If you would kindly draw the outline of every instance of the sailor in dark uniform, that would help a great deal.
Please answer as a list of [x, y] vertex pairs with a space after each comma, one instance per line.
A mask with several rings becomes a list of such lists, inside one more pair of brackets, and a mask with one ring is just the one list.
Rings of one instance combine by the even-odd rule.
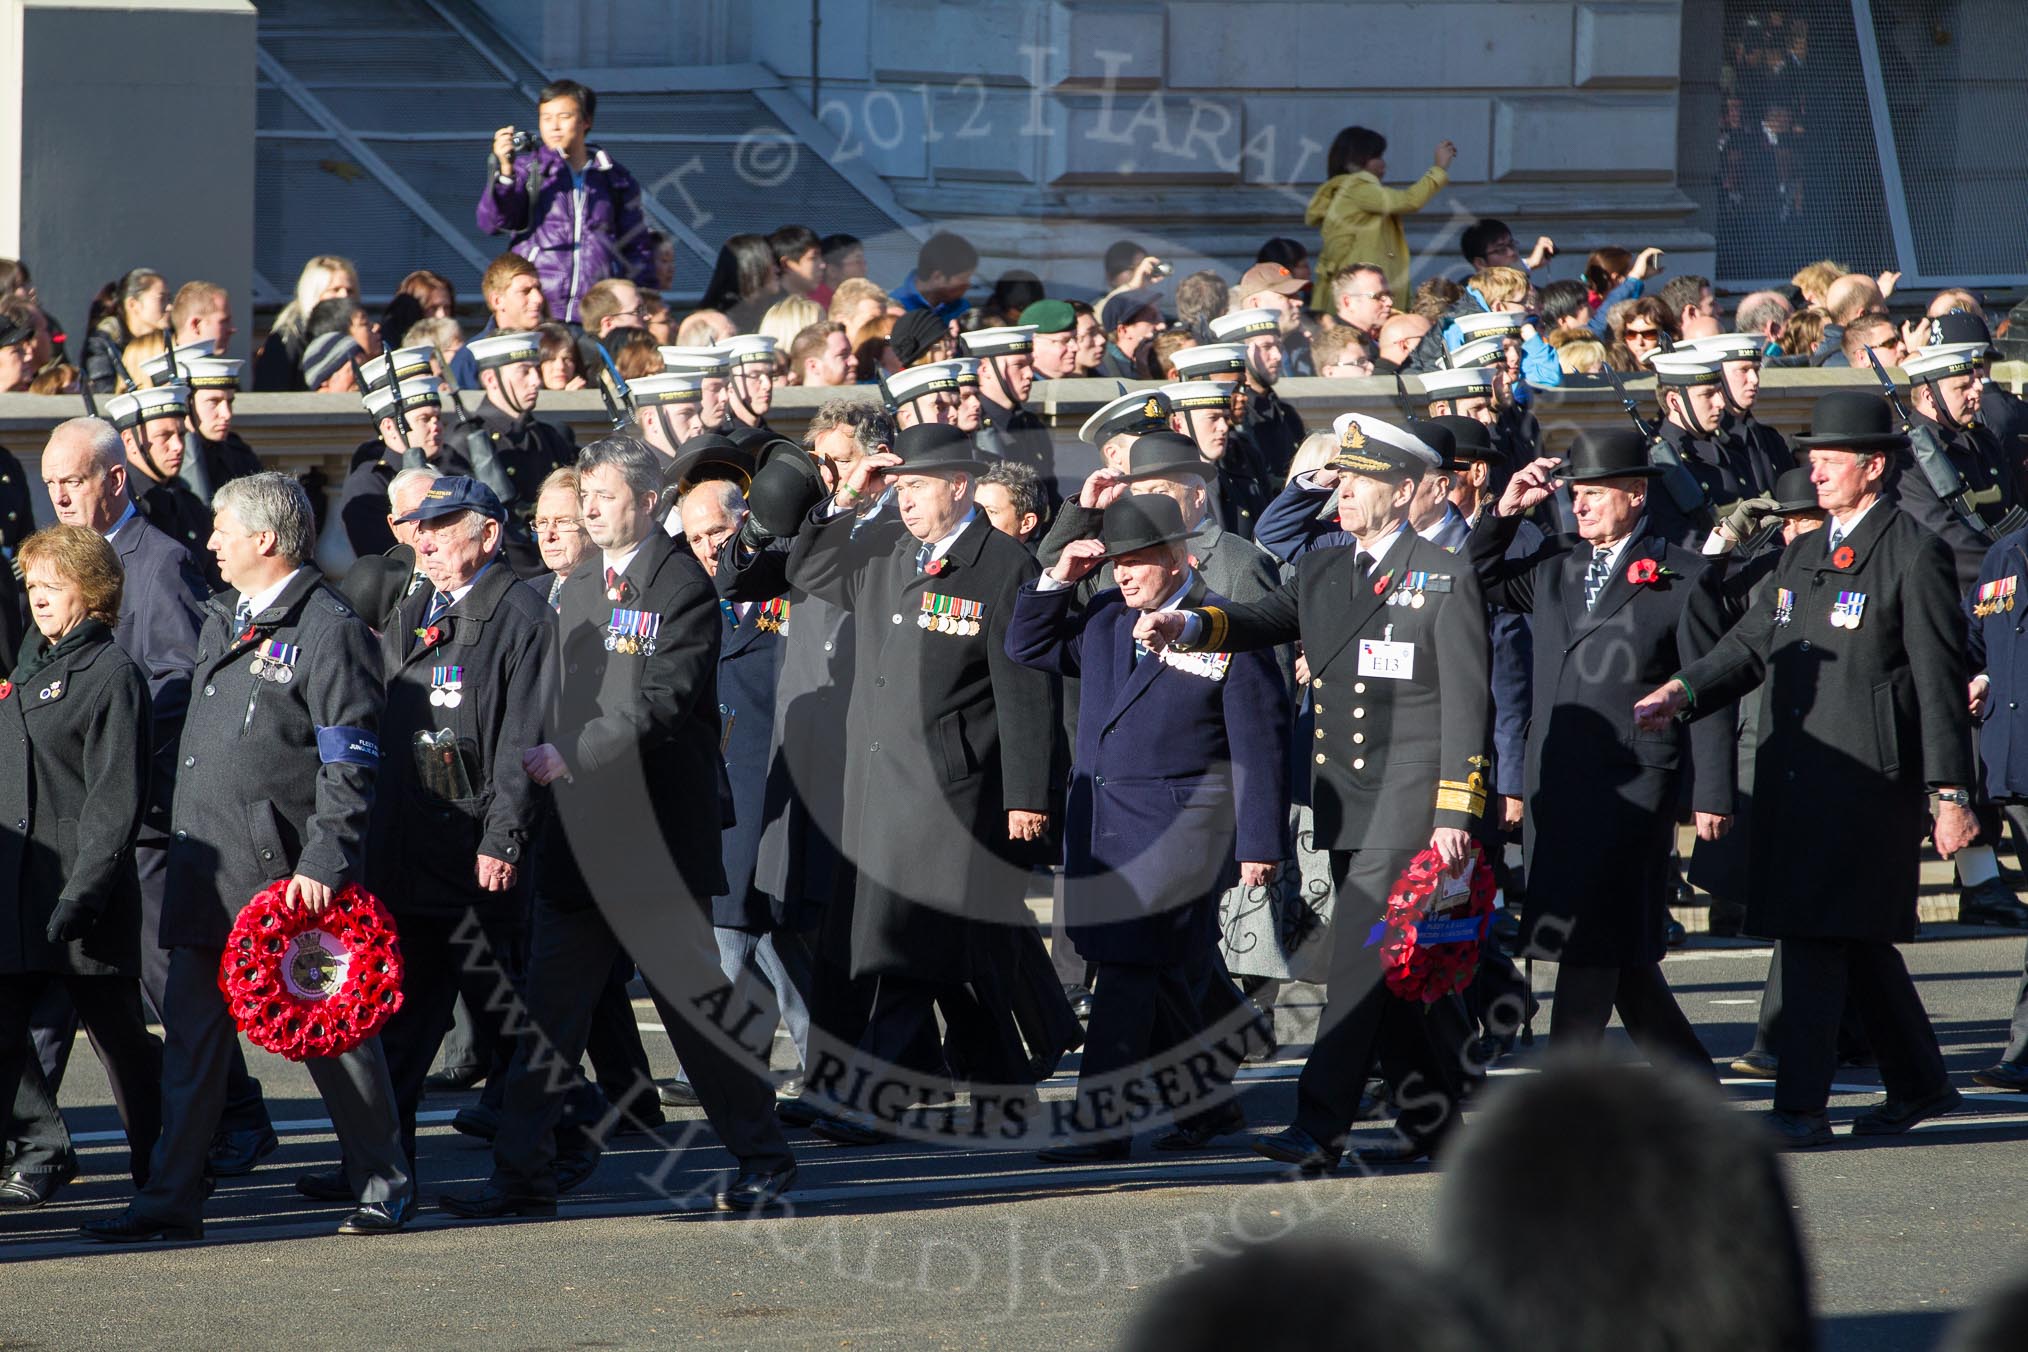
[[215, 560], [205, 546], [212, 529], [212, 511], [179, 475], [189, 446], [183, 433], [189, 409], [189, 388], [175, 383], [112, 396], [105, 403], [106, 416], [120, 432], [128, 457], [130, 493], [139, 511], [156, 527], [185, 548], [215, 591], [221, 584]]
[[1716, 358], [1722, 363], [1725, 412], [1719, 422], [1719, 443], [1729, 465], [1750, 475], [1756, 484], [1756, 496], [1770, 495], [1779, 476], [1795, 466], [1795, 458], [1782, 434], [1754, 417], [1765, 345], [1761, 335], [1748, 333], [1723, 333], [1679, 343], [1675, 351], [1690, 351]]
[[541, 352], [538, 336], [533, 331], [508, 331], [474, 339], [464, 350], [472, 354], [483, 396], [464, 426], [465, 448], [472, 467], [471, 474], [492, 489], [509, 513], [505, 554], [519, 576], [532, 576], [543, 571], [529, 526], [540, 485], [550, 472], [572, 462], [576, 453], [575, 437], [565, 426], [537, 419], [535, 412], [542, 388], [539, 364]]
[[185, 436], [190, 445], [179, 473], [199, 499], [208, 503], [213, 492], [227, 481], [260, 472], [261, 464], [253, 450], [233, 431], [235, 395], [239, 389], [243, 362], [212, 355], [213, 342], [206, 340], [179, 346], [174, 353], [176, 369], [172, 377], [169, 371], [170, 353], [145, 364], [144, 371], [157, 384], [181, 382], [191, 389], [191, 424]]
[[1773, 467], [1744, 447], [1729, 452], [1719, 426], [1726, 410], [1726, 378], [1717, 355], [1700, 351], [1656, 353], [1649, 363], [1656, 376], [1658, 401], [1663, 415], [1650, 456], [1662, 470], [1649, 503], [1650, 527], [1670, 542], [1695, 551], [1702, 546], [1715, 520], [1740, 500], [1771, 494], [1777, 475]]
[[[379, 437], [374, 458], [356, 462], [340, 492], [338, 519], [354, 559], [387, 552], [397, 543], [389, 522], [389, 484], [403, 468], [426, 468], [439, 475], [459, 475], [462, 461], [446, 445], [441, 399], [426, 362], [417, 374], [402, 376], [398, 406], [394, 387], [383, 379], [361, 396]], [[382, 612], [361, 609], [370, 621], [377, 622]], [[409, 353], [428, 349], [403, 349]]]
[[716, 430], [727, 420], [730, 406], [729, 383], [730, 363], [722, 347], [672, 346], [658, 348], [663, 364], [663, 373], [695, 377], [699, 383], [699, 412], [703, 430]]
[[777, 435], [767, 422], [766, 416], [772, 406], [777, 341], [769, 335], [738, 335], [717, 346], [726, 364], [727, 417], [717, 430], [736, 442], [756, 446]]
[[975, 439], [985, 457], [1022, 463], [1034, 469], [1044, 488], [1051, 510], [1062, 500], [1056, 477], [1053, 441], [1041, 419], [1025, 405], [1036, 379], [1032, 356], [1035, 328], [1027, 324], [977, 330], [960, 336], [965, 353], [979, 360], [979, 391], [984, 422]]
[[959, 368], [954, 360], [910, 367], [887, 377], [885, 384], [888, 399], [892, 402], [898, 431], [925, 424], [955, 425], [960, 391]]
[[1171, 357], [1181, 385], [1213, 384], [1224, 388], [1230, 401], [1225, 420], [1227, 429], [1222, 453], [1212, 456], [1218, 427], [1202, 406], [1178, 428], [1198, 442], [1201, 451], [1218, 462], [1218, 510], [1225, 529], [1250, 539], [1261, 512], [1273, 498], [1277, 478], [1245, 418], [1250, 405], [1248, 378], [1250, 359], [1247, 346], [1239, 343], [1213, 343], [1180, 350]]
[[1218, 341], [1241, 343], [1246, 347], [1245, 385], [1247, 391], [1241, 415], [1242, 424], [1259, 455], [1262, 466], [1278, 480], [1284, 473], [1307, 432], [1299, 414], [1275, 393], [1274, 386], [1285, 372], [1286, 355], [1277, 311], [1267, 309], [1240, 310], [1209, 321], [1211, 333]]

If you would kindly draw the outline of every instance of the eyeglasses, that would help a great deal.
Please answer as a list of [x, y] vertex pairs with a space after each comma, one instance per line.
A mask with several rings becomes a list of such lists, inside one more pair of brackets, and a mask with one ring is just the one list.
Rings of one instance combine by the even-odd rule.
[[1657, 339], [1660, 331], [1655, 328], [1638, 329], [1630, 327], [1624, 330], [1624, 336], [1629, 339], [1637, 338], [1652, 339]]
[[1391, 293], [1386, 291], [1375, 292], [1371, 291], [1350, 291], [1343, 293], [1346, 299], [1368, 300], [1376, 300], [1384, 298], [1391, 298]]
[[561, 535], [577, 533], [582, 530], [582, 522], [580, 518], [538, 518], [533, 519], [531, 523], [535, 532], [539, 534], [555, 533]]

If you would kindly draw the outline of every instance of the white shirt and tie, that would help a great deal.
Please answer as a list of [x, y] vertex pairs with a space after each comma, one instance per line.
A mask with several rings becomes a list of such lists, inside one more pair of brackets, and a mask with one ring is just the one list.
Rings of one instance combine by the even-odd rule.
[[292, 571], [280, 581], [259, 593], [251, 595], [242, 594], [236, 610], [236, 627], [242, 633], [252, 621], [253, 617], [263, 612], [273, 605], [303, 569], [299, 568]]
[[1606, 546], [1593, 545], [1593, 552], [1586, 576], [1586, 610], [1595, 608], [1598, 598], [1609, 583], [1627, 548], [1637, 532], [1630, 532], [1618, 541]]

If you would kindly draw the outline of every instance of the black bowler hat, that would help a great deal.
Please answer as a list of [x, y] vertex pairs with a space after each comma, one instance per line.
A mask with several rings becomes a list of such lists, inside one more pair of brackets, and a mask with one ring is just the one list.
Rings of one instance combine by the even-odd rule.
[[931, 309], [908, 311], [897, 320], [888, 336], [889, 347], [904, 367], [910, 366], [938, 342], [949, 336], [949, 321], [940, 317]]
[[397, 519], [402, 523], [422, 522], [468, 511], [496, 520], [505, 520], [507, 513], [493, 490], [474, 478], [463, 476], [445, 476], [432, 483], [416, 508]]
[[1892, 411], [1885, 399], [1876, 394], [1854, 391], [1836, 391], [1820, 397], [1813, 407], [1809, 433], [1792, 438], [1796, 447], [1838, 449], [1859, 452], [1896, 451], [1907, 448], [1909, 438], [1896, 426]]
[[1161, 430], [1144, 434], [1135, 441], [1129, 453], [1129, 472], [1126, 477], [1130, 481], [1186, 475], [1208, 481], [1216, 476], [1215, 466], [1204, 460], [1193, 440], [1172, 431]]
[[1475, 461], [1497, 464], [1504, 461], [1505, 456], [1493, 445], [1489, 429], [1478, 419], [1453, 415], [1446, 415], [1426, 420], [1421, 426], [1441, 428], [1451, 435], [1455, 453], [1449, 458], [1454, 462], [1451, 467], [1461, 467]]
[[685, 488], [704, 480], [729, 480], [743, 489], [749, 485], [755, 460], [751, 451], [717, 432], [705, 432], [692, 437], [679, 445], [669, 467], [668, 475]]
[[750, 513], [756, 522], [771, 535], [779, 537], [794, 536], [803, 518], [827, 492], [820, 469], [802, 447], [787, 439], [775, 437], [758, 450], [754, 472], [746, 494]]
[[1458, 457], [1458, 449], [1455, 436], [1449, 427], [1440, 425], [1433, 420], [1411, 418], [1404, 421], [1404, 429], [1427, 445], [1435, 454], [1440, 462], [1437, 468], [1444, 470], [1455, 470], [1465, 467]]
[[1580, 429], [1563, 464], [1556, 469], [1555, 477], [1573, 483], [1589, 482], [1622, 478], [1652, 477], [1662, 472], [1649, 462], [1648, 441], [1638, 432], [1630, 428]]
[[1817, 491], [1808, 468], [1799, 467], [1785, 471], [1777, 479], [1772, 495], [1776, 502], [1775, 512], [1780, 515], [1823, 511], [1818, 499]]
[[890, 475], [947, 471], [975, 473], [983, 468], [970, 437], [950, 424], [920, 424], [901, 430], [896, 437], [891, 450], [904, 462], [887, 470]]
[[1170, 497], [1157, 493], [1122, 496], [1104, 511], [1100, 533], [1108, 560], [1138, 550], [1187, 539], [1196, 533], [1184, 526], [1180, 506]]

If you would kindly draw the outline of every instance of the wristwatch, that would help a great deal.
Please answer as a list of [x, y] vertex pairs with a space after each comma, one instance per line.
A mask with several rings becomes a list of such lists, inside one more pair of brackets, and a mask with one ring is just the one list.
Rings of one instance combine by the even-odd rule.
[[1972, 797], [1968, 790], [1962, 789], [1942, 789], [1937, 792], [1938, 801], [1968, 808], [1972, 805]]

